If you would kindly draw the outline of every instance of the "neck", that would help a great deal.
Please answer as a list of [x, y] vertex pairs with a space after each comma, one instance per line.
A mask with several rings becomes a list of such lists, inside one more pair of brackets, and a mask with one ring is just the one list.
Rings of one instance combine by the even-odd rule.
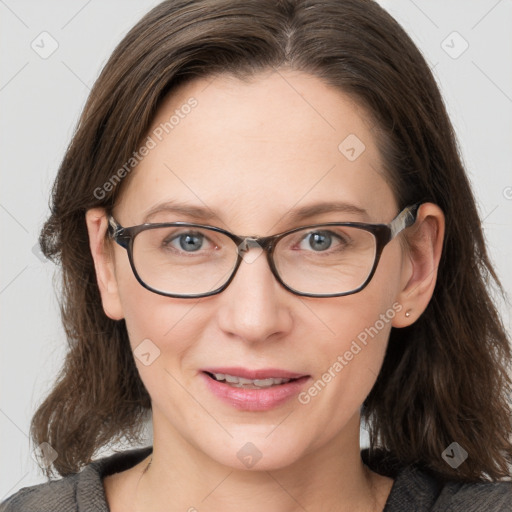
[[361, 462], [359, 442], [359, 418], [346, 427], [351, 434], [349, 442], [345, 431], [328, 445], [311, 451], [287, 466], [265, 469], [240, 470], [217, 462], [192, 446], [179, 436], [165, 436], [155, 428], [153, 439], [153, 454], [144, 464], [137, 486], [133, 502], [136, 510], [199, 511], [204, 509], [231, 512], [242, 510], [252, 512], [264, 510], [268, 512], [329, 511], [346, 512], [363, 511], [367, 512], [382, 511], [393, 481], [371, 471]]

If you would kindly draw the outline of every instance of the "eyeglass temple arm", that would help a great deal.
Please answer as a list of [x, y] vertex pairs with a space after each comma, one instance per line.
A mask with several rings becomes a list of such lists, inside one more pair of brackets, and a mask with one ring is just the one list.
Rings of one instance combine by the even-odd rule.
[[417, 212], [421, 203], [418, 203], [406, 208], [391, 222], [389, 226], [391, 230], [391, 239], [400, 233], [404, 229], [413, 225], [416, 220]]
[[108, 222], [109, 226], [108, 227], [108, 231], [113, 235], [111, 236], [115, 236], [120, 229], [122, 229], [120, 225], [116, 222], [113, 216], [109, 215], [108, 218]]
[[116, 222], [112, 215], [108, 215], [108, 225], [107, 232], [113, 240], [122, 247], [127, 248], [129, 241], [127, 237], [125, 236], [124, 229], [121, 225]]

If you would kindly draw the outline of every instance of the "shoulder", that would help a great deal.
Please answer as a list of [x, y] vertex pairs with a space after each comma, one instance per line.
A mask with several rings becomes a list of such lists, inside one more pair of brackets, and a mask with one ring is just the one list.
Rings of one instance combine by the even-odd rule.
[[371, 458], [366, 449], [362, 454], [363, 461], [368, 464], [372, 470], [393, 478], [394, 482], [386, 503], [385, 512], [459, 512], [512, 512], [512, 481], [467, 483], [451, 480], [444, 480], [427, 471], [415, 466], [403, 466], [390, 454], [382, 452], [375, 452]]
[[44, 483], [22, 488], [0, 504], [0, 512], [89, 512], [93, 510], [97, 512], [109, 512], [103, 485], [103, 478], [108, 475], [128, 469], [146, 457], [152, 450], [151, 446], [121, 452], [96, 460], [85, 466], [81, 472]]
[[6, 500], [0, 504], [0, 512], [14, 512], [21, 511], [26, 512], [77, 511], [75, 498], [77, 485], [80, 474], [74, 474], [63, 478], [32, 486], [22, 488]]
[[444, 485], [437, 501], [443, 504], [449, 505], [449, 510], [455, 512], [459, 511], [463, 512], [467, 512], [488, 510], [494, 512], [512, 512], [512, 482], [507, 481], [505, 482], [489, 482], [467, 483], [449, 482]]
[[512, 482], [486, 482], [466, 483], [450, 480], [437, 479], [433, 474], [414, 467], [406, 467], [401, 471], [396, 479], [389, 497], [389, 507], [384, 510], [388, 512], [398, 512], [414, 510], [418, 512], [480, 512], [484, 511], [495, 512], [512, 512]]

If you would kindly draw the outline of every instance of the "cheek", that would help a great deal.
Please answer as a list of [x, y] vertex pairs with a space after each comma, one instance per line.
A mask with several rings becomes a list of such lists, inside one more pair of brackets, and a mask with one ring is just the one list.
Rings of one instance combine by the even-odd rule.
[[[128, 261], [120, 260], [116, 269], [116, 273], [119, 295], [124, 315], [127, 330], [134, 355], [137, 356], [137, 347], [143, 342], [150, 347], [154, 343], [153, 352], [163, 354], [171, 353], [179, 357], [200, 335], [205, 319], [199, 315], [198, 299], [180, 299], [162, 296], [145, 289], [135, 278]], [[141, 361], [136, 361], [138, 366]]]
[[[357, 380], [369, 375], [373, 378], [377, 376], [384, 356], [391, 327], [391, 323], [400, 306], [385, 300], [380, 296], [361, 292], [360, 296], [347, 297], [334, 300], [329, 306], [318, 310], [318, 316], [323, 319], [325, 329], [315, 337], [317, 341], [315, 351], [319, 355], [326, 371], [347, 374], [346, 368], [356, 368], [360, 369], [352, 376]], [[313, 332], [313, 325], [310, 324], [309, 330]]]
[[[126, 326], [135, 363], [140, 377], [151, 398], [154, 407], [164, 410], [185, 410], [190, 397], [186, 390], [187, 384], [194, 374], [194, 369], [190, 362], [191, 355], [197, 348], [197, 341], [201, 339], [201, 334], [205, 328], [205, 315], [200, 315], [196, 300], [175, 299], [157, 295], [139, 286], [140, 290], [133, 292], [129, 299], [124, 300]], [[196, 411], [197, 416], [201, 413]]]
[[306, 328], [309, 332], [315, 332], [316, 345], [312, 351], [318, 361], [315, 366], [322, 372], [315, 377], [321, 381], [313, 385], [314, 389], [307, 390], [306, 402], [310, 396], [323, 392], [324, 387], [329, 389], [326, 394], [337, 403], [343, 403], [348, 411], [360, 405], [371, 389], [377, 377], [383, 362], [393, 318], [401, 313], [403, 307], [396, 299], [399, 290], [400, 274], [400, 255], [390, 250], [386, 256], [382, 258], [377, 271], [369, 285], [360, 292], [349, 296], [326, 300], [320, 306], [311, 301], [308, 305], [313, 314]]
[[386, 339], [391, 327], [391, 322], [394, 317], [403, 308], [396, 300], [400, 292], [401, 268], [401, 253], [399, 249], [389, 247], [389, 251], [384, 251], [376, 271], [370, 283], [360, 292], [344, 297], [325, 299], [320, 306], [310, 301], [310, 308], [322, 322], [316, 326], [323, 324], [321, 339], [325, 339], [328, 345], [332, 344], [332, 340], [337, 339], [343, 340], [343, 347], [352, 340], [358, 339], [364, 344], [365, 340], [374, 338], [379, 340]]
[[333, 332], [328, 331], [316, 337], [318, 344], [308, 352], [316, 358], [314, 365], [316, 372], [311, 383], [298, 397], [305, 418], [315, 417], [316, 421], [311, 423], [305, 420], [304, 426], [315, 440], [310, 449], [320, 446], [327, 439], [335, 436], [349, 424], [351, 418], [358, 414], [363, 403], [374, 385], [383, 362], [392, 321], [395, 311], [392, 306], [385, 307], [381, 298], [368, 293], [355, 300], [356, 294], [350, 302], [335, 301], [328, 309], [320, 310], [323, 315], [327, 313], [326, 320]]
[[132, 347], [135, 348], [143, 339], [149, 339], [158, 346], [161, 351], [171, 351], [178, 354], [186, 350], [193, 340], [198, 338], [203, 327], [201, 323], [205, 320], [195, 314], [194, 308], [197, 304], [197, 300], [174, 299], [158, 295], [144, 289], [134, 294], [129, 298], [123, 301], [126, 325]]

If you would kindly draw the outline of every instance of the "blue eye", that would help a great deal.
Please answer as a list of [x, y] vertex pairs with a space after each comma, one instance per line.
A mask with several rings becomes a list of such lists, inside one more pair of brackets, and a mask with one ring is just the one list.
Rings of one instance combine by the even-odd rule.
[[[203, 247], [202, 246], [205, 236], [199, 233], [188, 232], [180, 234], [169, 239], [164, 240], [163, 246], [170, 246], [175, 249], [180, 249], [186, 252], [195, 252]], [[172, 244], [176, 241], [179, 241], [179, 248]]]
[[[312, 250], [316, 252], [323, 252], [330, 248], [334, 245], [335, 248], [340, 249], [346, 246], [348, 242], [344, 238], [339, 235], [327, 230], [323, 230], [321, 231], [314, 231], [310, 232], [303, 237], [300, 243], [300, 248], [304, 250]], [[305, 246], [302, 244], [304, 243], [308, 244]]]
[[310, 247], [315, 251], [328, 249], [331, 245], [332, 241], [332, 237], [328, 233], [324, 231], [325, 232], [315, 232], [308, 235], [307, 238], [309, 242]]

